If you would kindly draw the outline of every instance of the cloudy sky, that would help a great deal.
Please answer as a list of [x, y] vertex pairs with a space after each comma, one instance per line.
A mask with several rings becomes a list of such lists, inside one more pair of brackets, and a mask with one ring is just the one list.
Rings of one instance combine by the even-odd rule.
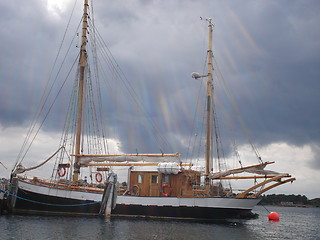
[[[186, 153], [189, 140], [200, 82], [191, 78], [191, 71], [203, 72], [205, 60], [207, 40], [207, 24], [200, 17], [213, 19], [215, 25], [213, 46], [215, 58], [232, 95], [250, 132], [251, 138], [255, 142], [264, 161], [277, 161], [271, 169], [281, 172], [288, 172], [297, 178], [296, 182], [279, 187], [270, 193], [303, 194], [310, 198], [320, 197], [318, 183], [320, 179], [320, 110], [317, 106], [320, 102], [319, 86], [320, 74], [320, 1], [274, 0], [220, 1], [216, 0], [190, 1], [131, 0], [115, 1], [95, 0], [94, 4], [96, 25], [125, 74], [133, 85], [170, 146], [163, 150]], [[41, 92], [49, 75], [66, 27], [74, 0], [12, 0], [0, 2], [2, 13], [0, 17], [1, 30], [0, 80], [0, 160], [9, 170], [13, 167], [27, 130], [41, 97]], [[35, 158], [55, 151], [60, 134], [58, 128], [63, 122], [57, 114], [53, 123], [49, 123], [40, 133], [43, 140], [36, 142]], [[114, 146], [129, 152], [135, 151], [137, 141], [128, 136], [129, 131], [138, 135], [138, 123], [132, 115], [131, 125], [126, 125], [128, 129], [118, 133]], [[157, 148], [152, 141], [144, 141], [138, 151], [145, 152], [149, 150], [154, 153]], [[246, 152], [249, 146], [241, 139], [238, 148]], [[0, 165], [0, 176], [8, 176], [9, 171]], [[140, 130], [139, 140], [147, 139], [147, 131]], [[79, 0], [75, 9], [82, 11], [82, 4]], [[75, 19], [82, 14], [75, 12]], [[78, 24], [77, 20], [70, 28]]]

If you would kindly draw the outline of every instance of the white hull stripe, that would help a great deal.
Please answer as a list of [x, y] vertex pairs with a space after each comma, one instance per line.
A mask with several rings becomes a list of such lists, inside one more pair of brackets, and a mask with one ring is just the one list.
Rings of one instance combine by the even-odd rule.
[[82, 200], [97, 201], [101, 201], [102, 195], [103, 194], [86, 192], [76, 191], [65, 190], [61, 189], [49, 188], [45, 186], [36, 185], [20, 181], [19, 182], [19, 187], [20, 189], [29, 191], [35, 193], [56, 197], [66, 198], [71, 199]]
[[216, 208], [235, 209], [252, 210], [258, 203], [261, 199], [247, 199], [225, 198], [187, 198], [165, 197], [146, 197], [124, 196], [117, 196], [117, 205], [123, 204], [124, 205], [131, 205], [154, 206], [161, 206], [184, 207], [195, 207]]

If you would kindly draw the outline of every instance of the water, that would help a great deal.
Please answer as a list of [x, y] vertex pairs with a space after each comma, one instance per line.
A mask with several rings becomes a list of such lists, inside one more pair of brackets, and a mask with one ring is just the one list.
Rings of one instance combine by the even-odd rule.
[[182, 239], [244, 239], [246, 240], [257, 239], [261, 240], [266, 239], [270, 240], [277, 239], [298, 239], [311, 240], [320, 239], [320, 208], [271, 207], [267, 207], [269, 211], [275, 211], [279, 213], [280, 217], [280, 222], [269, 222], [267, 217], [268, 213], [263, 207], [259, 206], [253, 210], [260, 215], [258, 219], [233, 221], [218, 223], [198, 223], [167, 221], [144, 220], [113, 219], [108, 221], [104, 219], [98, 218], [66, 217], [40, 216], [0, 216], [0, 239], [22, 239], [26, 240], [30, 239], [75, 239], [79, 240], [102, 239], [130, 239], [134, 240], [141, 239], [177, 240]]

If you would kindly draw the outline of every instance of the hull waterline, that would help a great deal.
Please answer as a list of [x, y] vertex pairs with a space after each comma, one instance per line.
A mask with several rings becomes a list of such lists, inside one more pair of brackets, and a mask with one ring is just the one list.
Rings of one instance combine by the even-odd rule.
[[[155, 218], [164, 219], [197, 220], [209, 220], [240, 218], [247, 218], [253, 216], [251, 210], [259, 203], [260, 199], [213, 198], [188, 198], [166, 197], [149, 197], [127, 196], [117, 196], [116, 206], [112, 211], [110, 216], [115, 217]], [[57, 215], [69, 215], [98, 216], [101, 206], [102, 194], [49, 188], [45, 186], [41, 186], [19, 181], [14, 205], [11, 209], [11, 213], [34, 214]]]

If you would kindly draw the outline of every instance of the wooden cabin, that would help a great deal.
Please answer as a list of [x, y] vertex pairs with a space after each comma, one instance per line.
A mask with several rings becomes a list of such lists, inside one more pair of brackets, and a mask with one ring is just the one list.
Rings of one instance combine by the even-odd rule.
[[200, 185], [200, 172], [191, 170], [183, 170], [175, 174], [168, 174], [160, 173], [157, 171], [130, 171], [130, 180], [129, 185], [130, 191], [130, 195], [138, 196], [167, 197], [196, 197], [198, 189]]

